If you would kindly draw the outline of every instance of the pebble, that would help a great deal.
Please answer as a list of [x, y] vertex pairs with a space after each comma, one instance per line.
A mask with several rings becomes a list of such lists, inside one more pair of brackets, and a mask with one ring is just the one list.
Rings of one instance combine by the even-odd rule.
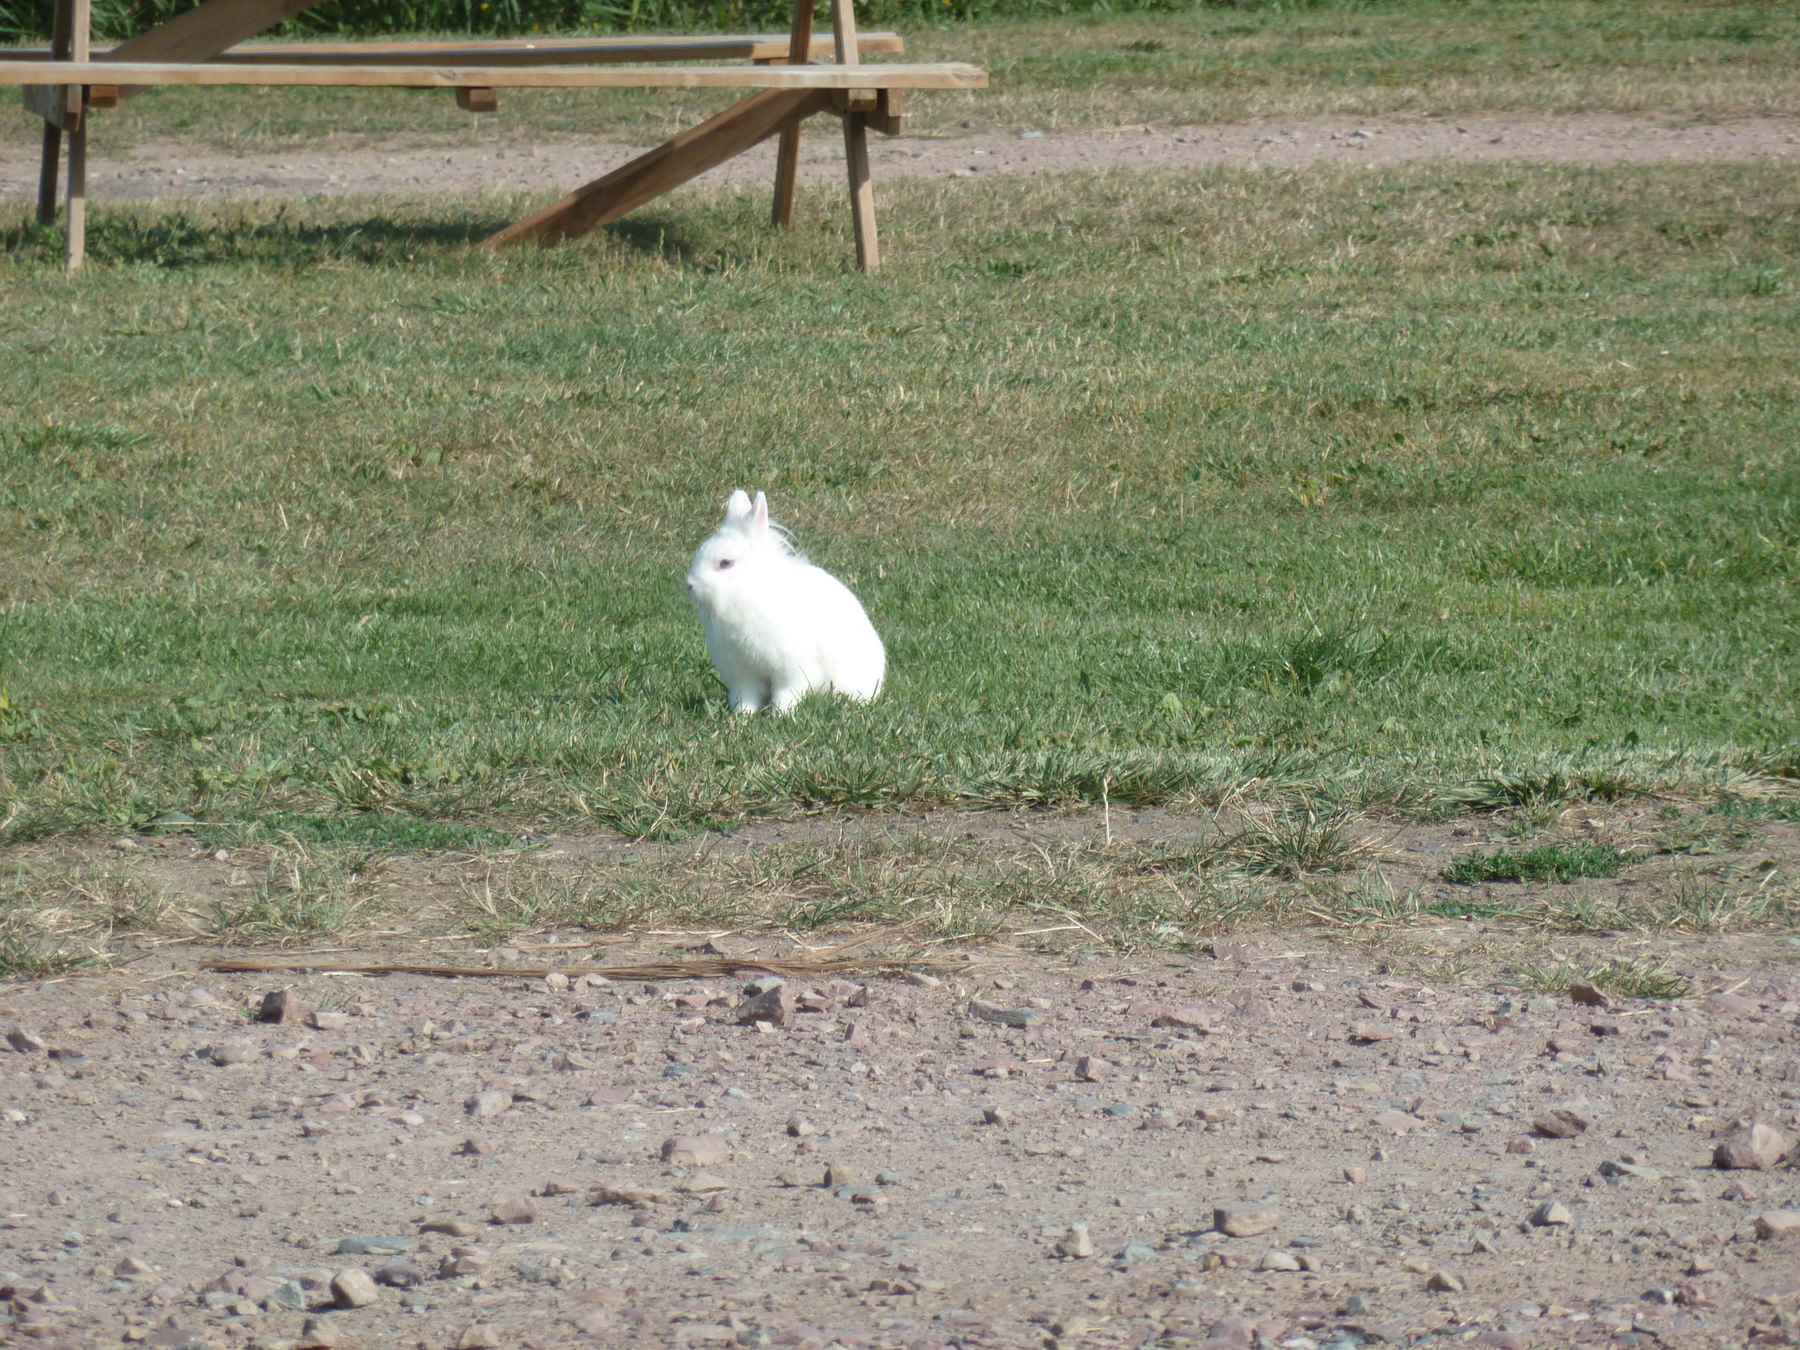
[[492, 1118], [509, 1110], [513, 1103], [513, 1095], [509, 1092], [490, 1089], [472, 1095], [465, 1100], [464, 1109], [470, 1115], [478, 1119]]
[[672, 1166], [689, 1168], [714, 1166], [730, 1161], [732, 1152], [729, 1142], [725, 1137], [717, 1134], [671, 1136], [662, 1143], [660, 1153], [662, 1160]]
[[1257, 1269], [1264, 1271], [1292, 1272], [1301, 1270], [1301, 1261], [1296, 1257], [1284, 1251], [1272, 1250], [1265, 1253], [1258, 1263]]
[[538, 1209], [528, 1197], [516, 1196], [504, 1198], [496, 1204], [491, 1213], [492, 1222], [502, 1225], [525, 1225], [537, 1222], [539, 1217]]
[[494, 1328], [485, 1324], [475, 1323], [466, 1328], [456, 1343], [457, 1350], [495, 1350], [506, 1343]]
[[395, 1260], [386, 1263], [376, 1269], [373, 1277], [377, 1284], [395, 1288], [408, 1289], [420, 1284], [424, 1277], [422, 1270], [413, 1262], [406, 1260]]
[[1718, 1169], [1764, 1170], [1775, 1167], [1788, 1152], [1788, 1142], [1777, 1128], [1762, 1121], [1753, 1121], [1734, 1130], [1718, 1143], [1713, 1153], [1713, 1166]]
[[298, 1021], [308, 1012], [290, 990], [271, 990], [263, 996], [257, 1014], [258, 1022], [275, 1024]]
[[1462, 1292], [1465, 1286], [1462, 1280], [1454, 1274], [1443, 1270], [1432, 1272], [1426, 1283], [1427, 1290], [1434, 1292]]
[[1075, 1075], [1078, 1080], [1085, 1082], [1098, 1082], [1107, 1077], [1111, 1068], [1105, 1060], [1094, 1056], [1081, 1056], [1077, 1061], [1075, 1067]]
[[1085, 1259], [1092, 1256], [1094, 1249], [1087, 1223], [1077, 1223], [1070, 1226], [1066, 1233], [1056, 1244], [1057, 1253], [1064, 1258], [1073, 1259]]
[[1276, 1230], [1279, 1226], [1279, 1212], [1275, 1207], [1261, 1206], [1253, 1207], [1236, 1206], [1215, 1208], [1213, 1218], [1214, 1230], [1232, 1237], [1247, 1237], [1260, 1235]]
[[1762, 1240], [1792, 1239], [1800, 1235], [1800, 1209], [1787, 1209], [1766, 1212], [1757, 1216], [1754, 1222], [1756, 1236]]
[[1028, 1028], [1041, 1020], [1043, 1014], [1032, 1008], [1010, 1008], [975, 998], [968, 1004], [968, 1011], [971, 1017], [987, 1023], [1017, 1029]]
[[336, 1326], [328, 1319], [317, 1317], [307, 1317], [303, 1323], [299, 1337], [295, 1344], [298, 1350], [330, 1350], [340, 1344], [340, 1333]]
[[1006, 1127], [1010, 1126], [1014, 1120], [1013, 1114], [1007, 1108], [990, 1106], [983, 1109], [983, 1120], [984, 1124]]
[[1590, 1123], [1588, 1119], [1575, 1111], [1564, 1109], [1555, 1109], [1536, 1118], [1532, 1127], [1537, 1134], [1550, 1138], [1570, 1138], [1585, 1132]]
[[791, 987], [783, 982], [764, 987], [747, 998], [739, 1011], [738, 1022], [745, 1025], [760, 1024], [783, 1027], [791, 1024], [796, 1012], [796, 996]]
[[41, 1038], [22, 1027], [14, 1026], [7, 1031], [6, 1040], [14, 1051], [22, 1054], [43, 1053], [47, 1050], [47, 1043]]
[[456, 1237], [473, 1237], [479, 1235], [483, 1226], [470, 1221], [455, 1219], [437, 1219], [422, 1221], [419, 1228], [422, 1233], [436, 1233]]
[[1573, 1217], [1568, 1208], [1559, 1201], [1549, 1200], [1539, 1205], [1532, 1215], [1530, 1221], [1533, 1226], [1541, 1227], [1567, 1226], [1573, 1224]]
[[402, 1236], [354, 1236], [340, 1239], [334, 1250], [334, 1254], [355, 1256], [372, 1255], [394, 1255], [410, 1251], [414, 1245], [413, 1239]]
[[337, 1307], [351, 1309], [364, 1307], [376, 1301], [378, 1293], [374, 1280], [363, 1270], [351, 1268], [339, 1272], [331, 1278], [329, 1287]]

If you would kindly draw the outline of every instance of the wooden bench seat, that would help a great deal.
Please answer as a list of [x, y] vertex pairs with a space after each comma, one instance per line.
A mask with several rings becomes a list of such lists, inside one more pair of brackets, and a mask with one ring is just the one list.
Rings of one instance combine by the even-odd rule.
[[489, 248], [524, 240], [552, 243], [607, 223], [774, 135], [779, 137], [773, 221], [783, 227], [792, 219], [801, 122], [822, 112], [842, 117], [858, 267], [872, 272], [879, 264], [866, 131], [898, 132], [906, 90], [978, 89], [986, 85], [986, 72], [964, 62], [864, 64], [864, 54], [898, 54], [904, 45], [895, 33], [858, 34], [852, 0], [829, 0], [833, 27], [829, 38], [813, 36], [814, 0], [795, 0], [789, 34], [355, 43], [239, 44], [308, 8], [316, 0], [211, 0], [109, 50], [93, 53], [88, 37], [90, 0], [56, 0], [51, 46], [0, 51], [0, 85], [21, 85], [27, 107], [46, 124], [37, 214], [45, 224], [55, 219], [60, 139], [68, 136], [67, 266], [79, 268], [84, 250], [87, 115], [127, 94], [155, 87], [379, 87], [453, 90], [462, 108], [491, 111], [498, 89], [717, 88], [744, 92], [734, 105], [486, 240]]

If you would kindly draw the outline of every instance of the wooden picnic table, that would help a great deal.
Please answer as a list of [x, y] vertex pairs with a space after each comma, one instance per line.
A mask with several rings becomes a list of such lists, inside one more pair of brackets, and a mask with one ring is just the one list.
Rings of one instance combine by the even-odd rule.
[[790, 32], [780, 35], [239, 45], [309, 7], [317, 0], [212, 0], [101, 53], [90, 48], [90, 0], [56, 0], [50, 47], [0, 49], [0, 84], [23, 85], [26, 107], [44, 120], [37, 217], [47, 224], [56, 219], [58, 166], [66, 138], [66, 261], [71, 272], [81, 267], [85, 252], [87, 128], [91, 113], [150, 87], [233, 85], [450, 89], [466, 111], [492, 111], [505, 88], [728, 88], [748, 91], [736, 104], [486, 239], [486, 248], [527, 240], [549, 243], [596, 229], [775, 135], [779, 137], [772, 217], [778, 227], [791, 223], [801, 122], [823, 112], [842, 117], [857, 265], [868, 272], [880, 265], [866, 132], [898, 133], [906, 90], [984, 88], [986, 72], [966, 63], [862, 63], [865, 54], [897, 55], [904, 47], [896, 33], [858, 34], [852, 0], [832, 0], [832, 37], [814, 37], [814, 0], [795, 0]]

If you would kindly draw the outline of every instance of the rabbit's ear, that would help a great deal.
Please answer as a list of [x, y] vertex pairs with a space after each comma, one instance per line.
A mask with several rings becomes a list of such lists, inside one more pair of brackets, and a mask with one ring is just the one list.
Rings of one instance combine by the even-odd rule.
[[768, 508], [765, 494], [759, 490], [755, 498], [752, 525], [753, 532], [759, 535], [767, 533], [769, 526]]
[[731, 494], [726, 505], [726, 522], [739, 521], [748, 517], [752, 511], [752, 505], [749, 497], [743, 489], [736, 489]]

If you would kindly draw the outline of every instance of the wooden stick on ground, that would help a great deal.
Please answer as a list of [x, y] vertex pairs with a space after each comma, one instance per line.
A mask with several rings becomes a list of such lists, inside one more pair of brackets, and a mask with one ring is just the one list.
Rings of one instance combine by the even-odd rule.
[[856, 973], [904, 972], [909, 970], [962, 968], [967, 961], [938, 958], [901, 959], [854, 957], [799, 958], [795, 960], [713, 957], [634, 965], [602, 966], [597, 965], [474, 967], [411, 964], [350, 964], [300, 959], [278, 961], [244, 960], [208, 960], [200, 963], [200, 969], [210, 973], [329, 973], [373, 976], [398, 974], [453, 978], [502, 978], [541, 979], [555, 972], [574, 980], [589, 974], [616, 981], [712, 978], [744, 972], [760, 972], [795, 978]]

